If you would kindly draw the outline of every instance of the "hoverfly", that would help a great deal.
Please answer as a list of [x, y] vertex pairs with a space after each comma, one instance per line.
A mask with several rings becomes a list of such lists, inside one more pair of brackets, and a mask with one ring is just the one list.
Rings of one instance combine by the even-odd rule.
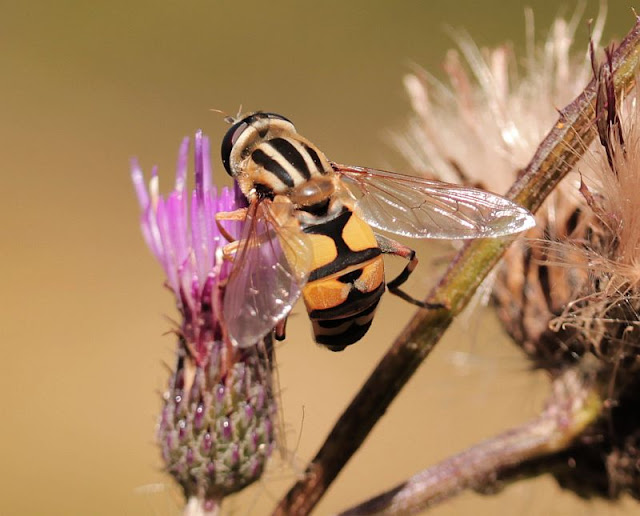
[[283, 339], [286, 319], [296, 300], [302, 295], [312, 323], [315, 341], [334, 351], [339, 351], [361, 339], [370, 327], [378, 303], [385, 289], [383, 254], [399, 256], [409, 261], [402, 272], [386, 285], [389, 291], [418, 306], [427, 307], [423, 302], [414, 299], [400, 289], [418, 263], [415, 251], [387, 237], [374, 232], [374, 228], [399, 235], [418, 238], [461, 239], [499, 237], [523, 231], [535, 225], [534, 218], [527, 210], [500, 196], [482, 190], [362, 167], [341, 165], [329, 161], [317, 147], [298, 133], [290, 120], [276, 113], [256, 112], [235, 120], [222, 141], [221, 156], [225, 169], [237, 182], [248, 202], [248, 208], [217, 214], [218, 224], [230, 240], [219, 222], [226, 220], [244, 221], [242, 235], [224, 248], [226, 257], [234, 259], [224, 296], [223, 307], [228, 333], [233, 343], [241, 347], [250, 346], [276, 328], [276, 338]]

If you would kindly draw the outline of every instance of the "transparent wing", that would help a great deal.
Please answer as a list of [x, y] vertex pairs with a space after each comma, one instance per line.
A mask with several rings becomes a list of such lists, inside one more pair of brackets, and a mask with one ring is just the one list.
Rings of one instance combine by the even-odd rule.
[[371, 226], [393, 233], [416, 238], [464, 239], [473, 238], [499, 237], [524, 231], [535, 225], [535, 219], [528, 210], [496, 194], [474, 188], [366, 168], [332, 163], [333, 168], [348, 186], [351, 193], [356, 200], [356, 211]]
[[299, 227], [290, 202], [266, 200], [249, 205], [241, 238], [233, 260], [233, 266], [226, 286], [223, 304], [223, 311], [228, 333], [233, 343], [241, 347], [252, 346], [266, 335], [287, 316], [306, 282], [311, 264], [312, 253], [309, 239]]

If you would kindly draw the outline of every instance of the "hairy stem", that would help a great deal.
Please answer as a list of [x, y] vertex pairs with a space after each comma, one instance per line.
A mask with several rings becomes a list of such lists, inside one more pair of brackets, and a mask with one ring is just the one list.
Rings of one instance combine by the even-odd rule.
[[[603, 404], [593, 369], [586, 361], [566, 371], [554, 380], [551, 395], [544, 410], [536, 419], [476, 445], [463, 452], [419, 473], [392, 489], [343, 513], [342, 516], [384, 514], [389, 516], [397, 514], [410, 515], [437, 504], [466, 489], [475, 489], [485, 492], [512, 478], [522, 478], [522, 471], [515, 466], [540, 457], [550, 455], [565, 449], [584, 429], [600, 415]], [[524, 468], [527, 473], [540, 473], [539, 469]]]
[[[477, 288], [511, 243], [512, 239], [484, 239], [469, 242], [458, 254], [437, 287], [426, 300], [430, 303], [440, 303], [444, 308], [418, 311], [397, 338], [338, 421], [302, 477], [291, 489], [275, 509], [275, 514], [309, 514], [346, 463], [360, 446], [393, 400], [436, 344], [453, 319], [466, 305]], [[508, 197], [535, 212], [553, 189], [578, 160], [595, 135], [595, 111], [596, 89], [593, 80], [578, 97], [561, 112], [557, 122], [538, 148], [531, 161], [508, 193]], [[636, 24], [613, 55], [612, 69], [616, 94], [627, 92], [633, 87], [640, 57], [640, 23], [636, 19]]]

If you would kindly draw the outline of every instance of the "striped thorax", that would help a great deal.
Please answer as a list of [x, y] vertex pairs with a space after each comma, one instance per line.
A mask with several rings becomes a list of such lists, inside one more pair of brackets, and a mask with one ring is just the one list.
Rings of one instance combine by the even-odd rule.
[[306, 192], [311, 193], [308, 182], [322, 177], [332, 172], [331, 166], [322, 152], [309, 141], [297, 133], [292, 123], [279, 115], [268, 113], [255, 113], [236, 123], [228, 132], [222, 145], [223, 162], [228, 173], [235, 178], [244, 194], [250, 201], [256, 196], [272, 197], [278, 194], [291, 195], [299, 190], [298, 201], [304, 202]]

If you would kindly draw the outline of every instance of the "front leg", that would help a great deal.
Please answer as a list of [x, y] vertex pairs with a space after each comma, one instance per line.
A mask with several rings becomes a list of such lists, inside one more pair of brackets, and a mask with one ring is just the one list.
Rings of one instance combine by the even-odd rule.
[[406, 259], [408, 263], [398, 276], [387, 283], [387, 287], [390, 292], [410, 303], [423, 308], [435, 309], [444, 307], [439, 303], [428, 303], [414, 298], [399, 288], [409, 277], [414, 270], [418, 263], [418, 259], [414, 250], [400, 243], [380, 234], [375, 234], [376, 240], [383, 254], [389, 254]]
[[240, 242], [236, 240], [225, 245], [221, 248], [222, 254], [222, 258], [227, 261], [233, 262], [235, 256], [237, 252]]
[[288, 318], [286, 318], [277, 323], [277, 324], [275, 328], [275, 336], [276, 340], [281, 341], [285, 340], [286, 336], [286, 325]]
[[216, 224], [221, 234], [228, 242], [233, 242], [237, 240], [234, 237], [230, 235], [228, 231], [222, 226], [221, 222], [226, 221], [243, 222], [245, 219], [247, 214], [248, 208], [242, 208], [229, 212], [220, 212], [216, 213], [215, 218]]

